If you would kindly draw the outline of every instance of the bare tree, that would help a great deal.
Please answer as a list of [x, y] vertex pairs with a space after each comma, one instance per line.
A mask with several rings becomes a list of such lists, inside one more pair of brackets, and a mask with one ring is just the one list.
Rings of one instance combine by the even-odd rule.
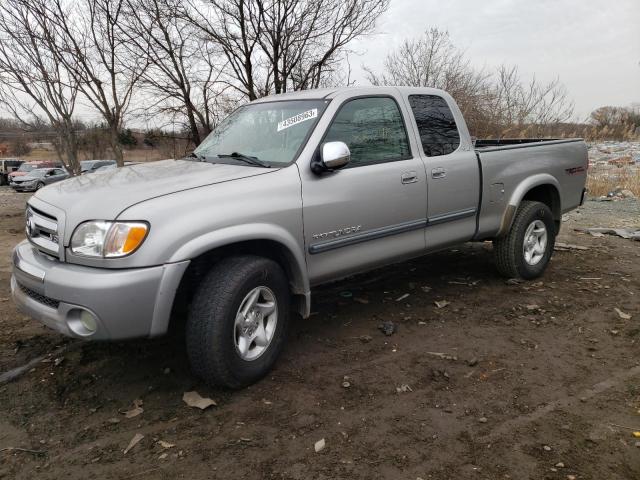
[[250, 100], [273, 93], [282, 93], [287, 91], [319, 87], [327, 76], [336, 70], [348, 51], [348, 46], [355, 39], [373, 31], [377, 18], [388, 8], [389, 0], [208, 0], [209, 9], [201, 3], [192, 1], [183, 10], [183, 16], [187, 19], [218, 47], [227, 64], [230, 73], [225, 80], [231, 87]]
[[557, 125], [570, 119], [573, 113], [573, 103], [569, 100], [567, 91], [557, 78], [547, 83], [541, 83], [534, 76], [527, 82], [523, 81], [519, 74], [517, 67], [501, 65], [498, 69], [493, 82], [486, 97], [488, 101], [485, 109], [485, 124], [494, 128], [493, 135], [506, 136], [533, 134], [539, 134], [550, 127]]
[[179, 0], [127, 0], [127, 15], [123, 25], [132, 55], [146, 55], [149, 60], [149, 68], [143, 73], [142, 84], [151, 107], [147, 106], [144, 110], [151, 110], [168, 118], [183, 118], [188, 129], [193, 143], [197, 145], [219, 122], [220, 118], [230, 107], [229, 102], [234, 103], [224, 92], [228, 87], [219, 81], [225, 66], [214, 46], [201, 40], [198, 35], [199, 31], [181, 15], [183, 2]]
[[0, 102], [26, 129], [38, 127], [48, 122], [57, 134], [56, 148], [60, 159], [71, 172], [79, 173], [78, 152], [78, 141], [73, 116], [76, 106], [79, 86], [77, 81], [67, 68], [56, 60], [60, 39], [56, 26], [43, 12], [40, 3], [29, 0], [4, 0], [0, 5]]
[[88, 101], [102, 116], [110, 134], [110, 147], [119, 166], [123, 166], [123, 153], [118, 137], [131, 103], [135, 90], [148, 63], [147, 56], [131, 56], [120, 26], [123, 21], [125, 0], [28, 0], [32, 3], [38, 4], [38, 8], [57, 29], [58, 46], [55, 59], [66, 67], [73, 77], [79, 90]]
[[517, 67], [500, 66], [494, 74], [473, 67], [464, 52], [455, 47], [447, 32], [432, 28], [419, 38], [407, 40], [395, 51], [388, 54], [384, 62], [384, 72], [378, 73], [366, 67], [368, 80], [375, 85], [401, 85], [431, 87], [446, 90], [455, 98], [463, 113], [471, 132], [478, 136], [515, 136], [545, 132], [572, 117], [573, 104], [568, 98], [567, 92], [558, 79], [545, 83], [540, 82], [534, 77], [526, 83], [520, 76]]

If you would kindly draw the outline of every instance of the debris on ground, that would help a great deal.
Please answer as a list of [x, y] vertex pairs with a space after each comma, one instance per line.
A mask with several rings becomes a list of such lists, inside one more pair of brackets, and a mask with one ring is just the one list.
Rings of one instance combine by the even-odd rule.
[[433, 289], [429, 286], [426, 285], [421, 287], [421, 290], [426, 293], [428, 293]]
[[365, 305], [370, 303], [368, 299], [360, 297], [353, 297], [353, 300], [358, 303]]
[[342, 387], [345, 388], [349, 388], [351, 385], [350, 381], [350, 377], [345, 375], [343, 378]]
[[144, 411], [143, 406], [142, 408], [143, 403], [143, 399], [135, 399], [132, 404], [132, 406], [129, 410], [122, 412], [126, 418], [130, 419], [135, 417], [143, 413]]
[[369, 335], [360, 335], [362, 336], [358, 337], [361, 342], [364, 343], [368, 343], [372, 341], [373, 339], [374, 338]]
[[342, 297], [345, 298], [351, 298], [353, 297], [353, 293], [350, 291], [342, 291], [338, 294]]
[[524, 280], [517, 278], [511, 278], [507, 280], [506, 279], [505, 284], [510, 285], [519, 285], [525, 282], [524, 281]]
[[325, 449], [326, 445], [325, 439], [323, 438], [316, 442], [315, 441], [314, 448], [315, 452], [318, 453]]
[[437, 352], [431, 352], [427, 351], [426, 354], [447, 360], [457, 361], [457, 356], [448, 354], [447, 353]]
[[385, 336], [390, 336], [396, 332], [396, 326], [393, 321], [387, 320], [378, 325], [378, 329], [383, 332]]
[[479, 423], [487, 423], [488, 421], [489, 420], [485, 417], [480, 417], [478, 420]]
[[129, 451], [137, 445], [144, 437], [145, 436], [139, 433], [136, 433], [126, 448], [123, 453], [126, 455]]
[[614, 310], [618, 315], [621, 319], [626, 320], [630, 320], [632, 317], [632, 315], [626, 313], [616, 307], [614, 307]]
[[435, 306], [439, 309], [443, 308], [449, 305], [450, 303], [450, 302], [446, 300], [442, 300], [440, 301], [434, 301]]
[[582, 251], [587, 250], [589, 250], [589, 247], [579, 245], [560, 242], [556, 242], [555, 245], [554, 250], [559, 251], [578, 250]]
[[399, 393], [413, 392], [412, 388], [407, 384], [403, 384], [398, 387], [396, 387], [396, 392]]
[[399, 302], [409, 297], [410, 295], [409, 293], [405, 293], [396, 299], [396, 302]]
[[17, 447], [6, 447], [4, 448], [0, 448], [0, 452], [20, 452], [31, 453], [35, 455], [44, 455], [47, 453], [46, 451], [29, 449]]
[[175, 444], [170, 443], [162, 440], [160, 440], [157, 442], [162, 448], [169, 449], [175, 447]]
[[216, 402], [210, 398], [205, 398], [201, 396], [197, 391], [193, 391], [183, 393], [183, 400], [189, 407], [198, 408], [204, 410], [212, 406], [217, 406]]
[[478, 359], [475, 357], [473, 357], [467, 361], [467, 364], [472, 367], [477, 365], [478, 363]]
[[595, 237], [601, 237], [605, 235], [616, 235], [622, 238], [626, 239], [630, 239], [640, 241], [640, 229], [622, 228], [575, 228], [574, 231], [588, 233]]

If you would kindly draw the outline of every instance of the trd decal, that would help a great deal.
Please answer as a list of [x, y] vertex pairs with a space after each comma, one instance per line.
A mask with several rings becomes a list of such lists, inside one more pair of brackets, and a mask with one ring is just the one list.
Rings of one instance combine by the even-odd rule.
[[569, 175], [575, 175], [580, 173], [584, 173], [586, 171], [585, 167], [581, 166], [577, 167], [574, 167], [565, 169], [565, 172]]

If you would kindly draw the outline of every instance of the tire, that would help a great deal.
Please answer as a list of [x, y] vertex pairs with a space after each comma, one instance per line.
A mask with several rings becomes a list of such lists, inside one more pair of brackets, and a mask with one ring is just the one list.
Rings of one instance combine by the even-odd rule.
[[[274, 261], [260, 257], [247, 255], [230, 257], [221, 261], [206, 275], [197, 289], [187, 318], [186, 333], [187, 353], [193, 372], [210, 385], [238, 389], [256, 382], [269, 372], [284, 347], [289, 324], [290, 310], [290, 292], [287, 278], [281, 267]], [[259, 291], [256, 307], [248, 310], [246, 315], [241, 314], [240, 309], [249, 306], [256, 291]], [[271, 307], [271, 303], [275, 304], [275, 324], [273, 324], [273, 313], [266, 314]], [[257, 335], [252, 343], [246, 339], [252, 337], [251, 330]], [[267, 326], [263, 330], [259, 325]]]
[[45, 186], [44, 183], [40, 182], [38, 182], [36, 186], [36, 191], [39, 190]]
[[[517, 211], [511, 229], [507, 235], [493, 241], [495, 262], [499, 273], [508, 278], [534, 279], [542, 275], [546, 268], [552, 255], [555, 243], [556, 229], [552, 213], [548, 206], [540, 202], [530, 201], [523, 201]], [[541, 241], [544, 235], [545, 241]]]

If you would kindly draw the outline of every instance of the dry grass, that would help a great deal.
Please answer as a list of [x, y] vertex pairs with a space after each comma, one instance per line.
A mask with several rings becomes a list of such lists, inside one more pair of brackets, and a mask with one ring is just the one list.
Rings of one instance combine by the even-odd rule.
[[636, 166], [622, 167], [591, 167], [588, 174], [587, 185], [589, 195], [594, 196], [601, 196], [605, 195], [619, 187], [632, 191], [636, 196], [640, 196], [640, 168]]

